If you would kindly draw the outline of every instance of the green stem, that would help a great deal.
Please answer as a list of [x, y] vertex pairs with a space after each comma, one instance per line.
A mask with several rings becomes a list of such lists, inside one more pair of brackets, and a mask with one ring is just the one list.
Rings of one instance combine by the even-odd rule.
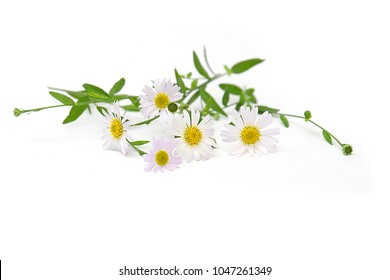
[[15, 109], [14, 112], [15, 116], [18, 116], [25, 113], [33, 112], [37, 112], [42, 110], [55, 108], [69, 106], [77, 106], [94, 104], [97, 102], [83, 102], [71, 104], [62, 104], [58, 105], [48, 106], [38, 108], [23, 110], [25, 109]]
[[216, 75], [209, 79], [205, 82], [198, 86], [193, 89], [191, 89], [187, 92], [183, 94], [183, 98], [179, 101], [177, 102], [183, 102], [190, 94], [199, 89], [207, 85], [215, 80], [216, 80], [228, 74], [226, 72], [221, 74], [216, 74]]
[[159, 115], [156, 116], [150, 119], [134, 124], [130, 125], [133, 126], [137, 126], [145, 124], [149, 124], [155, 120], [159, 118]]
[[141, 150], [134, 145], [127, 139], [126, 140], [131, 147], [138, 152], [139, 155], [142, 156], [146, 154], [147, 154], [147, 153]]
[[[325, 131], [339, 144], [342, 148], [343, 145], [334, 135], [328, 130], [324, 128], [315, 122], [311, 120], [308, 120], [308, 122], [309, 122], [316, 126], [324, 131]], [[305, 119], [305, 117], [291, 114], [277, 113], [272, 113], [278, 115], [282, 115], [290, 117], [298, 118], [303, 119]]]

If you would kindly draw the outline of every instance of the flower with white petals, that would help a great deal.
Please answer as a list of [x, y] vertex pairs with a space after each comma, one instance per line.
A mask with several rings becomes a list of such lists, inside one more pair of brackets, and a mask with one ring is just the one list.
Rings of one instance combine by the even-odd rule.
[[229, 151], [233, 155], [240, 156], [247, 152], [248, 152], [252, 155], [256, 154], [261, 155], [276, 151], [276, 144], [278, 140], [272, 136], [279, 134], [279, 128], [273, 128], [263, 129], [271, 123], [273, 119], [272, 115], [265, 111], [262, 115], [258, 115], [258, 107], [249, 108], [251, 107], [241, 107], [240, 112], [235, 111], [232, 116], [232, 121], [233, 125], [229, 124], [224, 126], [228, 129], [220, 132], [224, 142], [234, 142]]
[[169, 109], [177, 108], [177, 104], [173, 103], [181, 99], [183, 95], [180, 91], [180, 88], [169, 80], [167, 82], [164, 78], [161, 83], [158, 79], [154, 81], [154, 89], [146, 85], [143, 91], [146, 95], [140, 95], [140, 103], [141, 113], [147, 118], [159, 115], [165, 116], [171, 113]]
[[112, 112], [109, 108], [107, 111], [103, 110], [104, 135], [101, 137], [104, 141], [103, 145], [105, 149], [117, 150], [126, 155], [128, 149], [128, 145], [127, 140], [131, 141], [131, 137], [127, 136], [127, 131], [131, 125], [130, 121], [120, 114], [119, 105], [116, 101]]
[[213, 148], [216, 144], [214, 139], [212, 138], [214, 134], [213, 124], [209, 115], [205, 116], [201, 121], [200, 116], [200, 112], [192, 110], [190, 115], [188, 111], [183, 111], [183, 116], [179, 116], [174, 120], [173, 125], [174, 126], [173, 133], [179, 139], [179, 143], [176, 152], [189, 163], [192, 159], [198, 160], [205, 160], [209, 158], [213, 150]]
[[153, 142], [153, 146], [149, 154], [144, 155], [144, 160], [149, 163], [145, 166], [145, 171], [153, 171], [156, 173], [159, 171], [164, 172], [164, 170], [173, 170], [177, 168], [181, 164], [182, 160], [180, 157], [174, 155], [173, 153], [177, 146], [177, 139], [170, 138], [166, 138], [162, 137], [163, 138], [155, 138]]

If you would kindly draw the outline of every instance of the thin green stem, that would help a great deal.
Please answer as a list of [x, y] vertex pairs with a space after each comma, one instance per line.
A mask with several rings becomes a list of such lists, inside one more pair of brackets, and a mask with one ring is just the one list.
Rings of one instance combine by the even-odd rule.
[[210, 66], [209, 62], [208, 61], [206, 49], [205, 45], [204, 47], [204, 57], [206, 64], [206, 65], [212, 74], [215, 75], [215, 74]]
[[146, 154], [147, 154], [147, 153], [141, 150], [134, 145], [132, 144], [134, 143], [130, 142], [127, 138], [126, 140], [131, 147], [138, 152], [139, 155], [142, 156]]
[[17, 116], [19, 116], [21, 114], [32, 112], [37, 112], [42, 110], [56, 108], [61, 107], [72, 106], [76, 106], [87, 105], [94, 104], [97, 102], [92, 102], [93, 101], [89, 102], [83, 102], [71, 104], [62, 104], [50, 106], [41, 107], [39, 108], [29, 109], [23, 110], [25, 109], [14, 109], [19, 111]]
[[[315, 122], [311, 120], [308, 120], [308, 122], [309, 122], [316, 126], [322, 130], [327, 132], [338, 144], [342, 147], [343, 144], [334, 136], [331, 132]], [[305, 119], [305, 117], [297, 115], [292, 114], [278, 113], [273, 113], [280, 116], [280, 115], [289, 116], [287, 117], [292, 117], [296, 118]]]
[[207, 85], [215, 80], [216, 80], [228, 74], [226, 72], [221, 74], [216, 74], [216, 75], [209, 79], [205, 82], [198, 86], [193, 89], [191, 89], [187, 92], [183, 94], [183, 98], [178, 102], [183, 102], [190, 94], [199, 89]]
[[159, 118], [159, 115], [156, 116], [150, 119], [134, 124], [130, 125], [133, 126], [139, 126], [145, 124], [149, 124], [155, 120]]

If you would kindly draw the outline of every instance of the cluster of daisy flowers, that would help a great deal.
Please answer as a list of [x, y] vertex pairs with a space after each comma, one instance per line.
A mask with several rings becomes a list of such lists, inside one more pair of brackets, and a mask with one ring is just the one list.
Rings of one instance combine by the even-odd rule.
[[[156, 80], [153, 87], [146, 86], [143, 90], [144, 94], [140, 96], [140, 110], [144, 117], [148, 119], [159, 117], [164, 120], [170, 120], [171, 128], [168, 135], [153, 138], [152, 149], [148, 153], [142, 152], [141, 154], [146, 162], [145, 171], [162, 172], [178, 168], [183, 161], [189, 162], [209, 159], [217, 145], [214, 137], [215, 133], [214, 125], [210, 115], [202, 117], [200, 112], [196, 110], [183, 110], [182, 114], [173, 114], [169, 107], [177, 106], [176, 102], [183, 97], [179, 87], [168, 80]], [[242, 107], [238, 111], [234, 111], [230, 117], [230, 121], [221, 132], [222, 141], [231, 143], [229, 153], [236, 156], [240, 156], [246, 153], [253, 155], [265, 155], [276, 151], [277, 138], [273, 137], [279, 133], [279, 128], [267, 128], [273, 120], [272, 115], [267, 112], [259, 115], [257, 107]], [[104, 135], [102, 137], [105, 149], [117, 150], [126, 155], [130, 147], [135, 148], [133, 139], [129, 134], [131, 128], [134, 123], [120, 112], [120, 105], [115, 101], [112, 110], [108, 109], [103, 112]]]

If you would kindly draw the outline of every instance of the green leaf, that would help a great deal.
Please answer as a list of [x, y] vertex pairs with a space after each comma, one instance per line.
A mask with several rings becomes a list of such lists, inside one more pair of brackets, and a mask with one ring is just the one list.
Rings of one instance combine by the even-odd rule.
[[128, 98], [133, 104], [134, 105], [138, 107], [139, 107], [140, 103], [140, 98], [137, 96], [129, 96], [131, 95], [127, 96]]
[[50, 91], [49, 94], [56, 99], [62, 103], [62, 104], [67, 105], [72, 105], [76, 103], [70, 98], [62, 94], [56, 92]]
[[223, 116], [227, 116], [227, 115], [224, 111], [211, 95], [202, 88], [200, 91], [200, 94], [203, 100], [206, 104], [210, 103], [210, 107], [217, 112], [223, 115]]
[[285, 127], [288, 128], [289, 126], [289, 122], [287, 118], [288, 117], [283, 116], [285, 115], [280, 115], [280, 118]]
[[304, 114], [305, 120], [306, 122], [310, 120], [312, 116], [311, 112], [309, 111], [305, 111]]
[[191, 86], [191, 90], [193, 90], [197, 87], [198, 83], [198, 80], [196, 79], [192, 81]]
[[225, 69], [229, 77], [230, 75], [231, 77], [232, 71], [227, 65], [226, 65], [224, 65], [224, 69]]
[[327, 142], [331, 145], [332, 145], [332, 138], [329, 133], [325, 130], [322, 131], [323, 136]]
[[66, 91], [66, 93], [67, 93], [74, 98], [79, 99], [80, 99], [87, 96], [87, 92], [83, 90], [84, 91]]
[[192, 72], [188, 72], [190, 73], [187, 73], [186, 78], [190, 79], [192, 75]]
[[222, 103], [225, 107], [228, 106], [228, 105], [230, 94], [228, 91], [225, 91], [225, 92], [222, 99]]
[[257, 59], [251, 59], [243, 61], [240, 62], [234, 65], [231, 69], [232, 73], [237, 74], [243, 73], [256, 65], [263, 62], [265, 60], [261, 59]]
[[[109, 113], [108, 112], [107, 108], [106, 108], [102, 106], [97, 106], [96, 108], [101, 115], [105, 116]], [[107, 114], [102, 113], [104, 112]]]
[[177, 70], [176, 68], [175, 70], [175, 74], [177, 85], [179, 86], [180, 90], [180, 92], [184, 94], [186, 90], [186, 87], [182, 79]]
[[265, 106], [257, 106], [258, 108], [259, 113], [261, 114], [267, 111], [272, 114], [275, 113], [277, 113], [281, 110], [279, 109], [273, 108]]
[[241, 95], [242, 91], [242, 89], [238, 86], [237, 85], [224, 83], [225, 84], [219, 84], [219, 86], [222, 90], [227, 91], [230, 93], [237, 95]]
[[89, 84], [83, 84], [84, 89], [87, 91], [88, 96], [92, 97], [91, 98], [100, 100], [102, 99], [104, 100], [111, 99], [109, 95], [102, 89], [96, 86]]
[[[132, 141], [131, 143], [127, 138], [126, 140], [131, 147], [136, 151], [137, 151], [140, 156], [142, 156], [146, 154], [147, 154], [147, 153], [137, 148], [136, 145], [135, 146]], [[133, 141], [136, 142], [138, 141]]]
[[204, 116], [208, 114], [210, 110], [212, 102], [212, 101], [213, 100], [209, 99], [206, 104], [202, 112], [203, 117]]
[[253, 104], [257, 104], [257, 99], [254, 95], [252, 96], [247, 97], [247, 101]]
[[191, 97], [187, 103], [188, 105], [192, 104], [195, 100], [199, 98], [200, 94], [200, 91], [198, 91], [194, 93]]
[[125, 105], [121, 106], [121, 108], [127, 111], [131, 111], [136, 112], [140, 111], [139, 107], [134, 105], [135, 104], [131, 104], [129, 105]]
[[235, 107], [236, 111], [240, 111], [238, 110], [245, 104], [246, 100], [245, 94], [242, 92], [241, 91], [239, 100]]
[[140, 141], [134, 141], [130, 142], [132, 145], [137, 146], [141, 146], [149, 143], [151, 141], [142, 140], [138, 140]]
[[254, 94], [255, 89], [254, 88], [250, 88], [246, 90], [245, 93], [245, 94], [249, 96], [253, 96]]
[[[78, 119], [85, 110], [87, 109], [88, 105], [78, 105], [76, 102], [76, 104], [72, 106], [70, 111], [68, 115], [63, 122], [63, 124], [66, 124], [74, 121]], [[85, 100], [80, 99], [79, 102], [85, 102]]]
[[210, 79], [210, 78], [207, 72], [202, 65], [195, 51], [193, 51], [193, 56], [194, 64], [196, 69], [199, 73], [200, 74], [204, 77], [208, 79]]
[[125, 84], [125, 78], [121, 78], [120, 80], [116, 82], [110, 90], [109, 93], [110, 96], [112, 96], [120, 92], [124, 86]]

